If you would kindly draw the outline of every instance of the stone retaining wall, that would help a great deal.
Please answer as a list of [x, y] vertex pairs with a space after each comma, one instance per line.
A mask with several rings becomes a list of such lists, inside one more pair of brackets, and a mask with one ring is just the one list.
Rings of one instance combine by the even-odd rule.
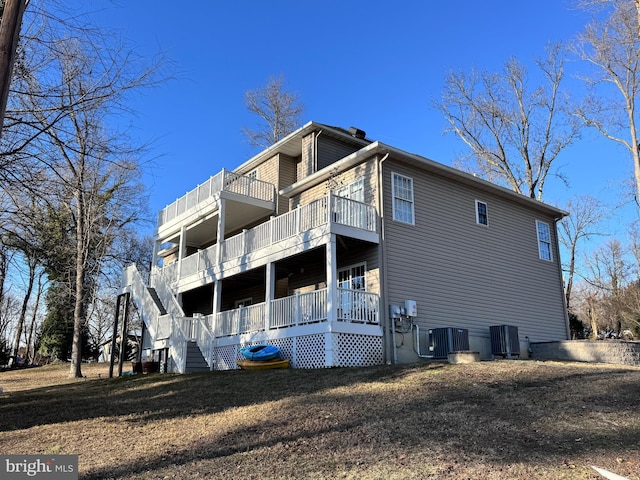
[[531, 354], [531, 358], [538, 359], [551, 359], [577, 361], [607, 363], [640, 366], [640, 342], [623, 341], [613, 340], [573, 340], [569, 341], [546, 342], [530, 343]]

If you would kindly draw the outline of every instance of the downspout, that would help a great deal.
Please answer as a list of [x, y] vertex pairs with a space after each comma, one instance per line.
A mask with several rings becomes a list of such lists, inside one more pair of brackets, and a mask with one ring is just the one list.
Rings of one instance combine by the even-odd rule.
[[379, 251], [382, 285], [382, 292], [381, 304], [383, 311], [381, 314], [385, 316], [386, 329], [387, 333], [386, 346], [386, 363], [389, 365], [397, 363], [397, 357], [395, 337], [395, 331], [393, 321], [390, 317], [387, 306], [388, 291], [387, 284], [387, 260], [385, 246], [384, 202], [382, 164], [389, 157], [388, 151], [378, 163], [378, 202], [380, 214], [380, 236]]
[[321, 130], [315, 135], [314, 136], [314, 150], [313, 154], [314, 156], [313, 160], [314, 164], [313, 166], [314, 168], [313, 173], [317, 172], [318, 170], [318, 138], [323, 132], [323, 130]]

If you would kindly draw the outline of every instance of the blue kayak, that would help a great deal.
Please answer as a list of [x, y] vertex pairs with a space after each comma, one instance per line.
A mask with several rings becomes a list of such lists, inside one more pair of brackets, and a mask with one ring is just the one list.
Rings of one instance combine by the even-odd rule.
[[272, 360], [280, 357], [280, 349], [274, 345], [263, 344], [259, 345], [256, 345], [249, 347], [240, 348], [240, 352], [245, 359], [256, 361], [263, 361]]

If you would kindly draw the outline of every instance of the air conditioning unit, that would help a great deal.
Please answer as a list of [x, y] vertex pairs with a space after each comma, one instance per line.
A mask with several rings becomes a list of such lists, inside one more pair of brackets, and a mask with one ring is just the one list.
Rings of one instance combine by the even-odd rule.
[[428, 329], [428, 342], [429, 354], [436, 358], [447, 358], [449, 353], [453, 352], [469, 350], [469, 342], [468, 329], [447, 327], [445, 328]]
[[490, 328], [491, 348], [493, 356], [501, 356], [504, 358], [517, 358], [520, 354], [520, 344], [519, 340], [518, 327], [507, 325], [500, 325], [498, 326], [491, 326]]

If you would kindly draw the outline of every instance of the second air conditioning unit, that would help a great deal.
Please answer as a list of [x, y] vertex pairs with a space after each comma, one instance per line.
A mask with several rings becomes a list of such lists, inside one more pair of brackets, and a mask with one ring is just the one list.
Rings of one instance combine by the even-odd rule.
[[469, 350], [469, 342], [468, 329], [447, 327], [445, 328], [436, 328], [428, 330], [428, 346], [429, 354], [436, 358], [447, 358], [449, 353]]

